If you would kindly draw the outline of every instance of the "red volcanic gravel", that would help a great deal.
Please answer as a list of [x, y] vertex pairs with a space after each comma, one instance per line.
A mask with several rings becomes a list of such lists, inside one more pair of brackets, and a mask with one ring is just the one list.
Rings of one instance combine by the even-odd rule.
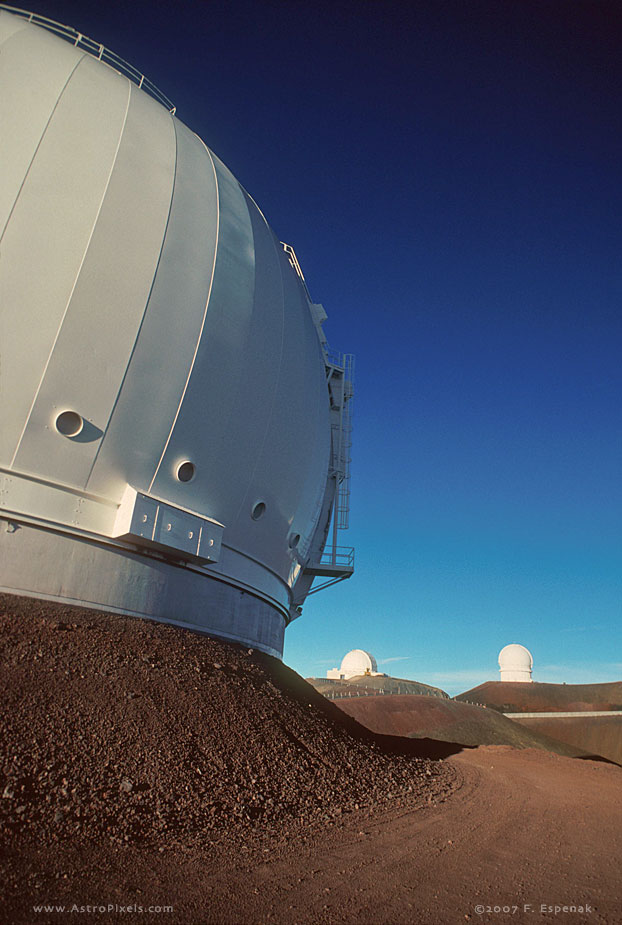
[[503, 745], [464, 750], [444, 743], [376, 735], [360, 727], [274, 658], [172, 627], [91, 611], [6, 596], [0, 597], [4, 694], [0, 812], [3, 846], [1, 921], [15, 925], [61, 925], [82, 922], [188, 925], [330, 925], [448, 925], [453, 922], [526, 923], [546, 921], [616, 925], [621, 921], [619, 874], [622, 851], [622, 768]]
[[13, 856], [8, 872], [18, 893], [31, 845], [48, 849], [48, 867], [41, 878], [54, 877], [54, 847], [62, 843], [149, 847], [169, 851], [188, 847], [218, 851], [223, 846], [286, 842], [332, 824], [352, 812], [398, 805], [413, 807], [442, 799], [454, 787], [455, 773], [449, 766], [422, 756], [430, 746], [371, 734], [341, 713], [282, 663], [257, 651], [154, 622], [2, 594], [0, 598], [2, 636], [0, 646], [4, 695], [0, 734], [2, 747], [0, 816], [3, 840]]

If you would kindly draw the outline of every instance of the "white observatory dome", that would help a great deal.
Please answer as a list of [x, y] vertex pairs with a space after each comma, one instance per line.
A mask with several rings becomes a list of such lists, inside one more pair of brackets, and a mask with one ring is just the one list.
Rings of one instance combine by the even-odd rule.
[[498, 659], [500, 671], [500, 680], [514, 682], [528, 682], [532, 681], [531, 673], [532, 675], [533, 660], [532, 656], [528, 649], [519, 644], [508, 644], [500, 651]]
[[[337, 545], [337, 528], [346, 526], [352, 357], [329, 353], [322, 330], [323, 308], [312, 302], [293, 249], [279, 241], [251, 197], [198, 136], [175, 117], [175, 110], [152, 84], [105, 49], [70, 28], [0, 10], [0, 120], [3, 142], [0, 194], [2, 335], [0, 457], [1, 484], [0, 579], [1, 590], [172, 622], [246, 643], [280, 657], [285, 626], [297, 615], [316, 577], [332, 583], [353, 573], [353, 552]], [[332, 538], [324, 555], [332, 515]]]
[[355, 649], [350, 651], [344, 656], [339, 669], [332, 669], [327, 674], [327, 678], [345, 680], [354, 677], [367, 675], [376, 676], [380, 674], [377, 670], [377, 664], [375, 658], [369, 653], [360, 649]]

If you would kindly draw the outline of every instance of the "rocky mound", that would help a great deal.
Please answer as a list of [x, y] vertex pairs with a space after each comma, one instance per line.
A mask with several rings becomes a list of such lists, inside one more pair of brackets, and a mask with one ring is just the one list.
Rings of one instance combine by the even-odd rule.
[[622, 710], [622, 681], [598, 684], [557, 684], [530, 682], [485, 682], [485, 683], [457, 696], [455, 700], [481, 704], [501, 712], [568, 712], [614, 710]]
[[358, 676], [343, 680], [338, 680], [318, 678], [308, 678], [307, 681], [318, 691], [330, 699], [338, 699], [342, 697], [390, 695], [424, 695], [438, 698], [449, 699], [449, 695], [442, 690], [422, 683], [406, 679], [378, 676]]
[[169, 626], [116, 615], [1, 594], [0, 643], [4, 704], [1, 721], [0, 820], [4, 839], [14, 853], [30, 843], [51, 859], [59, 842], [174, 848], [231, 846], [265, 838], [280, 842], [334, 822], [348, 812], [397, 804], [413, 806], [441, 799], [453, 787], [453, 769], [426, 756], [451, 753], [454, 749], [375, 736], [344, 715], [278, 660], [257, 652]]
[[538, 748], [568, 757], [587, 757], [587, 751], [527, 728], [491, 710], [465, 703], [422, 696], [386, 696], [335, 700], [336, 705], [359, 722], [375, 732], [417, 737], [428, 737], [469, 746], [494, 745], [509, 745], [515, 748]]

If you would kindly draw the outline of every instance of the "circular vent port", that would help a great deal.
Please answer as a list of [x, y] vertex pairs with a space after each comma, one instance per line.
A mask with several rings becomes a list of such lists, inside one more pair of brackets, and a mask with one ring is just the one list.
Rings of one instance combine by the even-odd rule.
[[55, 424], [57, 431], [64, 436], [69, 437], [75, 437], [82, 431], [84, 423], [81, 415], [74, 411], [67, 410], [58, 415], [56, 419]]
[[262, 501], [258, 501], [254, 506], [251, 513], [252, 520], [258, 520], [264, 515], [266, 508], [266, 504]]
[[186, 461], [179, 466], [177, 470], [177, 479], [181, 482], [185, 483], [190, 482], [194, 478], [196, 471], [195, 465], [189, 461]]

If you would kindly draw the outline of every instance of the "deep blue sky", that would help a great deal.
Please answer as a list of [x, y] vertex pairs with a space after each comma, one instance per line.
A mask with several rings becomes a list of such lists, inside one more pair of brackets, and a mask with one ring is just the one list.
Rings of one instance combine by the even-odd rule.
[[176, 103], [178, 115], [221, 157], [257, 201], [278, 235], [295, 247], [312, 294], [327, 310], [330, 345], [357, 354], [351, 529], [341, 540], [357, 546], [357, 572], [351, 580], [310, 598], [302, 616], [286, 633], [285, 661], [304, 675], [322, 675], [352, 647], [368, 648], [389, 673], [437, 684], [454, 693], [497, 675], [496, 654], [505, 643], [522, 642], [534, 652], [536, 681], [616, 680], [622, 676], [622, 496], [621, 233], [622, 4], [616, 2], [467, 0], [393, 2], [204, 2], [31, 0], [29, 8], [82, 30], [138, 67]]

